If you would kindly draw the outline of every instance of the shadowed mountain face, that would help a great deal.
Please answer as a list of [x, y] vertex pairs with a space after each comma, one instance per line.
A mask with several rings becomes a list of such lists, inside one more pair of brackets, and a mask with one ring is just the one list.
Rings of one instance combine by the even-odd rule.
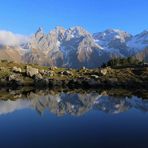
[[135, 58], [141, 61], [144, 61], [148, 63], [148, 48], [145, 48], [145, 49], [138, 53], [134, 56]]
[[102, 32], [91, 34], [83, 28], [78, 26], [73, 28], [65, 29], [61, 27], [57, 27], [49, 32], [50, 33], [45, 34], [42, 28], [39, 28], [36, 33], [23, 42], [21, 41], [17, 41], [17, 44], [7, 45], [7, 42], [3, 43], [0, 38], [0, 59], [14, 60], [18, 62], [33, 63], [41, 65], [47, 65], [63, 67], [79, 68], [83, 66], [90, 68], [98, 67], [109, 60], [114, 57], [126, 57], [139, 54], [142, 54], [143, 57], [147, 57], [146, 52], [142, 52], [148, 45], [148, 31], [144, 31], [139, 34], [134, 36], [124, 31], [116, 29], [108, 29]]
[[[51, 92], [45, 91], [41, 91], [25, 93], [20, 94], [19, 92], [15, 91], [5, 93], [1, 91], [0, 110], [0, 115], [10, 113], [14, 111], [23, 109], [28, 108], [32, 108], [36, 110], [39, 114], [41, 114], [47, 109], [52, 113], [56, 114], [58, 116], [71, 115], [78, 116], [83, 115], [92, 110], [96, 110], [101, 111], [112, 114], [117, 114], [123, 112], [125, 112], [133, 108], [134, 108], [143, 112], [147, 112], [148, 110], [148, 100], [144, 100], [140, 98], [133, 96], [125, 96], [121, 95], [121, 94], [126, 92], [123, 90], [119, 90], [120, 94], [113, 96], [109, 96], [108, 94], [112, 94], [113, 95], [113, 93], [105, 91], [103, 91], [99, 93], [94, 91], [90, 92], [82, 92], [77, 93], [71, 92], [67, 93], [50, 91]], [[16, 100], [13, 101], [8, 99], [12, 95]], [[6, 98], [7, 96], [7, 100], [5, 100]]]

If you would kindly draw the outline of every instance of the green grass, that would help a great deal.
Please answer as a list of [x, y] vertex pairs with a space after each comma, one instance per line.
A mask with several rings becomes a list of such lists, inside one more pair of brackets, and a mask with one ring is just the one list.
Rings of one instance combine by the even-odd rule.
[[6, 70], [0, 70], [0, 79], [5, 78], [11, 75], [11, 73], [9, 69], [4, 69]]
[[[106, 81], [112, 78], [117, 78], [118, 81], [122, 83], [130, 81], [132, 81], [136, 83], [142, 83], [142, 81], [148, 80], [148, 68], [132, 68], [114, 69], [112, 68], [106, 75], [102, 76], [100, 74], [99, 69], [83, 69], [77, 70], [77, 69], [59, 68], [54, 68], [53, 70], [49, 70], [49, 67], [47, 66], [41, 66], [33, 64], [27, 64], [28, 65], [34, 68], [36, 68], [40, 70], [44, 70], [53, 71], [53, 74], [55, 75], [51, 76], [43, 75], [43, 78], [51, 78], [57, 80], [62, 80], [75, 79], [80, 77], [85, 78], [91, 78], [91, 75], [98, 75], [101, 80]], [[26, 76], [25, 72], [26, 66], [26, 64], [24, 64], [12, 62], [2, 61], [0, 63], [0, 69], [1, 67], [0, 74], [0, 79], [5, 78], [14, 73], [12, 70], [14, 66], [15, 66], [22, 69], [22, 73], [20, 73], [19, 78], [23, 81], [24, 85], [29, 85], [33, 84], [33, 79]], [[69, 71], [73, 74], [71, 75], [62, 75], [59, 73], [64, 71]]]

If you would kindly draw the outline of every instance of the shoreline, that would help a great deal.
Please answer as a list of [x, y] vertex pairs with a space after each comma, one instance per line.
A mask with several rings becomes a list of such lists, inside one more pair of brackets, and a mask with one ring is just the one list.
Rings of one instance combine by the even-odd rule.
[[0, 63], [0, 87], [4, 87], [15, 88], [23, 86], [27, 87], [29, 86], [37, 88], [53, 88], [60, 87], [73, 89], [78, 88], [86, 89], [97, 88], [148, 88], [148, 68], [147, 66], [127, 67], [109, 67], [92, 69], [88, 69], [84, 67], [80, 69], [62, 68], [52, 67], [48, 67], [30, 64], [31, 65], [25, 64], [20, 64], [12, 62], [2, 62], [4, 63]]
[[130, 98], [133, 96], [140, 97], [138, 98], [144, 99], [148, 99], [148, 89], [136, 89], [130, 88], [132, 89], [120, 88], [102, 88], [98, 89], [96, 88], [86, 89], [78, 88], [74, 89], [66, 88], [42, 88], [26, 87], [11, 88], [7, 87], [8, 88], [0, 88], [0, 100], [14, 100], [23, 98], [27, 98], [29, 96], [34, 94], [36, 96], [42, 96], [50, 94], [58, 94], [62, 93], [75, 94], [88, 94], [92, 93], [96, 94], [97, 93], [101, 95], [117, 97], [118, 98], [123, 98], [127, 97]]

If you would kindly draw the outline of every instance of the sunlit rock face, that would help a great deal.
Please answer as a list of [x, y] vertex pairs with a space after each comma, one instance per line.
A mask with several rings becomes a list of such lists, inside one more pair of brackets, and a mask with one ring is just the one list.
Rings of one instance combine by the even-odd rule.
[[132, 35], [124, 31], [117, 29], [108, 29], [102, 32], [96, 33], [93, 36], [96, 42], [97, 43], [102, 46], [104, 50], [105, 50], [110, 54], [115, 54], [119, 56], [128, 56], [130, 53], [130, 51], [126, 44], [132, 37]]
[[65, 30], [64, 28], [60, 27], [56, 27], [55, 29], [51, 31], [47, 34], [44, 34], [43, 30], [40, 28], [39, 29], [31, 39], [29, 44], [29, 48], [32, 49], [24, 55], [24, 61], [28, 63], [37, 63], [43, 65], [53, 65], [65, 67], [73, 67], [75, 68], [83, 66], [91, 67], [95, 67], [99, 66], [100, 61], [96, 59], [100, 56], [103, 55], [102, 48], [102, 47], [95, 43], [95, 42], [91, 34], [89, 33], [81, 27], [75, 27]]
[[94, 68], [99, 66], [106, 62], [110, 59], [116, 57], [125, 57], [132, 56], [136, 54], [148, 46], [147, 37], [147, 30], [139, 34], [134, 36], [124, 31], [117, 29], [108, 29], [102, 32], [91, 34], [83, 28], [78, 26], [69, 29], [65, 29], [61, 27], [57, 27], [53, 30], [46, 34], [42, 31], [44, 30], [40, 28], [31, 39], [29, 45], [30, 50], [23, 57], [25, 62], [32, 63], [37, 63], [41, 65], [52, 65], [56, 66], [65, 67], [79, 68], [84, 66], [90, 68]]
[[[95, 68], [101, 65], [106, 62], [112, 58], [117, 57], [126, 57], [135, 55], [145, 49], [148, 45], [148, 31], [146, 30], [141, 33], [134, 36], [127, 32], [117, 29], [108, 29], [102, 32], [92, 34], [87, 31], [83, 28], [78, 26], [67, 29], [62, 28], [64, 27], [57, 27], [49, 32], [50, 33], [45, 33], [43, 29], [39, 28], [36, 33], [28, 37], [11, 33], [6, 31], [0, 31], [0, 59], [6, 59], [10, 61], [39, 64], [40, 65], [55, 66], [64, 67], [79, 68], [84, 66], [90, 68]], [[145, 52], [142, 53], [145, 54]]]
[[12, 61], [20, 63], [22, 58], [22, 55], [21, 57], [22, 53], [22, 52], [20, 48], [18, 47], [3, 46], [1, 46], [0, 49], [0, 60], [5, 60]]

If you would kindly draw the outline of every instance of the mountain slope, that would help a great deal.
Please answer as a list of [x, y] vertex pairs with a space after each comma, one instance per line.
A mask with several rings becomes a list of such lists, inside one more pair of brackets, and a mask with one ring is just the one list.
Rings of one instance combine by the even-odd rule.
[[138, 53], [134, 56], [135, 58], [141, 61], [144, 61], [148, 63], [148, 48], [145, 48], [144, 50]]
[[58, 66], [71, 67], [76, 68], [84, 66], [91, 67], [95, 67], [99, 66], [99, 59], [98, 59], [101, 54], [105, 54], [102, 51], [102, 47], [96, 44], [93, 39], [92, 35], [82, 28], [80, 27], [76, 27], [65, 30], [64, 28], [60, 27], [56, 27], [55, 29], [50, 32], [46, 35], [44, 34], [42, 29], [39, 29], [32, 38], [29, 44], [29, 48], [31, 49], [29, 52], [25, 54], [23, 58], [25, 62], [30, 63], [36, 63], [44, 65], [53, 65]]
[[148, 31], [146, 30], [145, 30], [139, 34], [136, 35], [127, 42], [127, 46], [135, 50], [135, 51], [139, 51], [144, 49], [144, 48], [148, 47]]
[[[62, 28], [64, 27], [57, 27], [46, 34], [40, 27], [35, 34], [30, 37], [26, 37], [15, 35], [10, 32], [6, 32], [0, 31], [0, 59], [5, 59], [13, 61], [28, 63], [32, 63], [41, 65], [52, 66], [64, 67], [79, 68], [84, 66], [90, 68], [94, 68], [99, 66], [106, 62], [112, 58], [117, 57], [122, 57], [135, 56], [139, 59], [147, 60], [147, 56], [148, 38], [148, 31], [144, 31], [141, 33], [134, 36], [124, 31], [117, 29], [108, 29], [102, 32], [92, 34], [87, 31], [81, 27], [78, 26], [67, 29]], [[8, 40], [6, 39], [8, 35]]]
[[132, 38], [132, 35], [124, 31], [116, 29], [108, 29], [103, 32], [101, 32], [93, 34], [93, 36], [95, 40], [95, 42], [103, 47], [103, 49], [110, 53], [117, 54], [115, 55], [122, 56], [128, 56], [130, 53], [128, 48], [126, 44], [126, 42]]
[[21, 62], [21, 49], [20, 51], [19, 47], [15, 47], [5, 46], [0, 46], [0, 60], [6, 60], [10, 61]]

